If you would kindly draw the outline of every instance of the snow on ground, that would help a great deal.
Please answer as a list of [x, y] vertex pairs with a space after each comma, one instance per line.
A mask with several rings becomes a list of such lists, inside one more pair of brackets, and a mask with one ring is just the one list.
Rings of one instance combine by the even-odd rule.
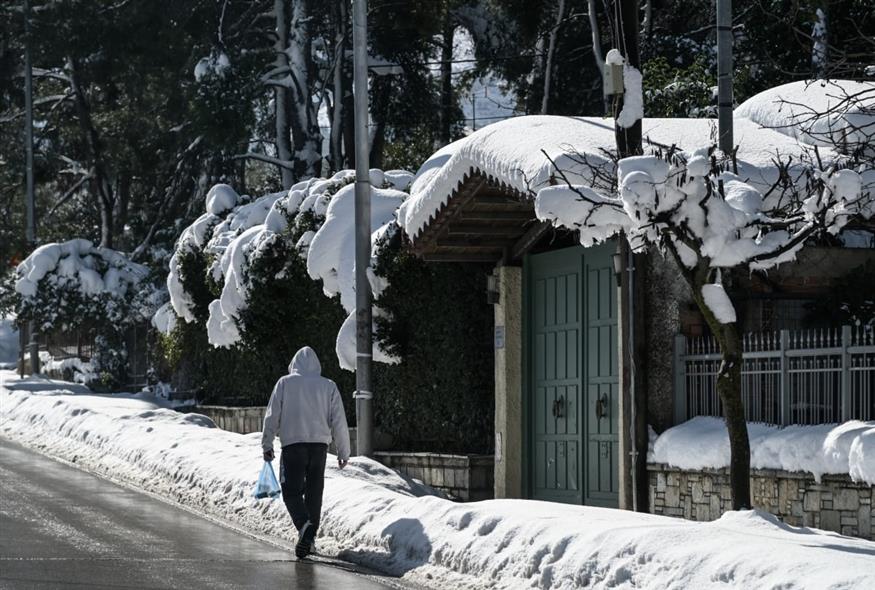
[[[701, 523], [608, 509], [519, 500], [503, 500], [458, 504], [429, 495], [427, 489], [370, 460], [356, 457], [343, 472], [330, 459], [326, 473], [324, 515], [318, 543], [321, 553], [334, 554], [434, 588], [729, 588], [868, 588], [875, 563], [875, 544], [826, 532], [783, 525], [770, 516], [756, 511], [730, 513], [715, 522]], [[260, 434], [239, 435], [218, 430], [207, 418], [194, 414], [179, 414], [167, 408], [165, 402], [141, 395], [94, 396], [81, 386], [39, 379], [20, 381], [10, 372], [0, 372], [0, 435], [177, 500], [188, 506], [264, 534], [293, 539], [289, 519], [280, 500], [254, 500], [249, 495], [261, 467]]]
[[[818, 482], [824, 474], [849, 474], [854, 481], [861, 481], [875, 485], [875, 421], [864, 422], [854, 420], [843, 424], [781, 427], [757, 423], [748, 423], [751, 452], [751, 467], [761, 469], [776, 469], [811, 473]], [[699, 416], [667, 430], [656, 439], [648, 461], [655, 463], [664, 463], [683, 469], [723, 468], [729, 466], [730, 458], [729, 442], [724, 420], [717, 418]]]

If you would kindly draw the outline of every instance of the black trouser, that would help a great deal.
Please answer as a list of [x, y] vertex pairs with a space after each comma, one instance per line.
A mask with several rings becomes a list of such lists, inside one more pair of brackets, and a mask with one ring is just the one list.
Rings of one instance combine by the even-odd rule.
[[280, 470], [280, 477], [283, 499], [295, 526], [299, 531], [308, 520], [313, 524], [315, 532], [320, 521], [327, 450], [327, 444], [317, 443], [296, 443], [282, 447]]

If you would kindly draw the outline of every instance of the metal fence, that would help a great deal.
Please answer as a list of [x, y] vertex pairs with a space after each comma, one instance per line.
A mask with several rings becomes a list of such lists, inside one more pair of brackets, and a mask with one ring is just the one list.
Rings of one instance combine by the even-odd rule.
[[[875, 330], [870, 327], [843, 327], [835, 329], [815, 329], [791, 331], [747, 333], [743, 337], [742, 394], [747, 420], [782, 425], [836, 423], [852, 419], [875, 420]], [[675, 341], [674, 361], [675, 373], [675, 418], [678, 423], [695, 416], [722, 416], [722, 408], [716, 389], [717, 374], [721, 363], [719, 347], [713, 336], [689, 338], [678, 334]]]
[[[78, 329], [60, 330], [38, 336], [39, 349], [41, 353], [48, 353], [54, 361], [76, 358], [86, 362], [91, 361], [97, 349], [95, 342], [96, 334], [93, 329], [87, 327]], [[148, 384], [148, 371], [151, 364], [149, 353], [148, 338], [149, 330], [146, 324], [130, 326], [124, 334], [125, 351], [127, 355], [126, 371], [124, 387], [128, 389], [137, 390]], [[26, 355], [29, 336], [25, 328], [19, 331], [22, 355]], [[22, 360], [26, 357], [21, 355]]]

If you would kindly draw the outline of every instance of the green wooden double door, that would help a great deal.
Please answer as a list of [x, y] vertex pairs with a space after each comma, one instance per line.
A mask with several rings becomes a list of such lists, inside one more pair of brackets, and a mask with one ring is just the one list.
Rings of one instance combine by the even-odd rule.
[[524, 316], [526, 405], [528, 490], [534, 499], [603, 506], [616, 507], [618, 500], [618, 398], [617, 293], [612, 261], [615, 242], [593, 247], [575, 247], [528, 256], [525, 261], [525, 311]]

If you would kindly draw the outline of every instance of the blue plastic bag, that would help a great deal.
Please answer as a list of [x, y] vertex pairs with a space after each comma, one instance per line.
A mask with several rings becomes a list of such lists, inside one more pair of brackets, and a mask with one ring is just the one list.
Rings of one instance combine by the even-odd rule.
[[258, 499], [275, 497], [281, 493], [281, 488], [276, 478], [271, 462], [265, 461], [252, 495]]

